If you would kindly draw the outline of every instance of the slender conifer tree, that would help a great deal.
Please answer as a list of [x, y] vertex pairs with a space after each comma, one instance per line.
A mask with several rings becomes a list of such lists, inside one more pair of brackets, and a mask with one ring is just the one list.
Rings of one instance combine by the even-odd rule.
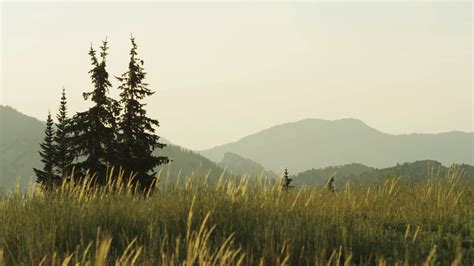
[[41, 150], [39, 152], [43, 165], [43, 169], [41, 170], [35, 168], [33, 169], [37, 177], [36, 182], [42, 186], [46, 188], [51, 188], [57, 182], [57, 178], [54, 173], [55, 155], [54, 144], [54, 135], [55, 133], [53, 128], [54, 124], [49, 111], [47, 117], [45, 133], [45, 137], [43, 141], [40, 145]]
[[128, 71], [116, 78], [122, 83], [119, 87], [121, 91], [120, 95], [123, 108], [121, 117], [119, 121], [119, 152], [120, 164], [126, 171], [125, 176], [130, 176], [130, 172], [136, 175], [134, 180], [144, 188], [149, 188], [155, 181], [155, 176], [154, 168], [159, 165], [168, 162], [168, 158], [164, 156], [154, 156], [153, 153], [156, 148], [162, 148], [166, 145], [159, 142], [159, 137], [155, 133], [155, 127], [159, 127], [159, 121], [148, 117], [145, 108], [145, 104], [141, 101], [146, 97], [155, 93], [148, 88], [148, 84], [144, 82], [146, 75], [143, 66], [144, 62], [137, 55], [137, 46], [134, 38], [131, 37], [132, 47], [130, 53], [130, 61], [128, 67]]
[[65, 178], [69, 173], [72, 162], [74, 158], [71, 149], [71, 143], [70, 124], [70, 120], [67, 115], [67, 102], [65, 90], [63, 87], [59, 110], [57, 116], [56, 132], [54, 140], [55, 142], [55, 165], [56, 163], [55, 171], [57, 175], [61, 178]]

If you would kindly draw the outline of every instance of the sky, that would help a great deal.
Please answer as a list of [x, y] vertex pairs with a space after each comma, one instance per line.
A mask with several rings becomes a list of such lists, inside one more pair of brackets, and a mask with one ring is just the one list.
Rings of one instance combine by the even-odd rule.
[[392, 134], [421, 133], [436, 133], [456, 130], [473, 132], [473, 58], [472, 3], [399, 2], [395, 3], [201, 3], [126, 2], [86, 3], [25, 3], [1, 2], [1, 74], [0, 104], [11, 106], [28, 115], [45, 120], [48, 110], [56, 114], [62, 87], [66, 88], [71, 114], [85, 110], [89, 105], [81, 96], [83, 92], [91, 90], [89, 47], [97, 48], [106, 37], [109, 43], [108, 69], [113, 86], [110, 95], [118, 98], [117, 81], [114, 77], [127, 71], [131, 33], [137, 39], [139, 56], [143, 59], [149, 85], [156, 93], [147, 100], [147, 110], [150, 116], [160, 121], [159, 135], [187, 148], [199, 150], [227, 143], [275, 125], [310, 118], [330, 119], [356, 118], [381, 131]]

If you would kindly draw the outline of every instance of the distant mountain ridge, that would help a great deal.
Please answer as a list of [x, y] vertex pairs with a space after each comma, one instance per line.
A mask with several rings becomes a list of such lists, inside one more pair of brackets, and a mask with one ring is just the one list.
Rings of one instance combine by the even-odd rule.
[[232, 153], [228, 152], [224, 154], [223, 160], [218, 164], [222, 167], [229, 173], [238, 176], [247, 176], [250, 178], [262, 177], [265, 178], [277, 178], [277, 174], [271, 171], [266, 171], [263, 166], [251, 160], [242, 157], [237, 154]]
[[221, 161], [225, 152], [231, 152], [259, 163], [268, 170], [278, 171], [287, 166], [291, 172], [300, 172], [308, 169], [355, 163], [381, 168], [391, 166], [408, 161], [435, 160], [447, 165], [454, 163], [474, 164], [474, 133], [458, 132], [457, 131], [437, 134], [414, 134], [392, 135], [381, 132], [356, 119], [351, 118], [331, 121], [318, 119], [307, 119], [295, 122], [278, 125], [245, 137], [237, 141], [199, 152], [210, 159], [217, 162]]

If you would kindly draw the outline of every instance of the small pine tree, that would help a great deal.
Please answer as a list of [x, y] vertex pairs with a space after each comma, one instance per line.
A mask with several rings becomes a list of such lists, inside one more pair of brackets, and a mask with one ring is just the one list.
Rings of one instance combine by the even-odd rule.
[[283, 184], [282, 184], [284, 189], [286, 190], [290, 189], [294, 187], [293, 185], [290, 185], [292, 181], [291, 177], [290, 179], [289, 177], [289, 173], [287, 168], [285, 168], [284, 175]]
[[100, 62], [96, 55], [96, 51], [91, 47], [89, 53], [93, 68], [89, 71], [94, 87], [92, 91], [83, 94], [85, 100], [91, 99], [94, 105], [87, 111], [77, 113], [72, 120], [71, 127], [74, 156], [77, 162], [73, 165], [82, 176], [86, 171], [90, 171], [90, 174], [96, 175], [96, 181], [100, 184], [105, 184], [107, 171], [108, 167], [114, 166], [117, 161], [116, 149], [117, 145], [115, 132], [116, 124], [116, 118], [119, 113], [119, 105], [117, 101], [107, 96], [111, 84], [109, 81], [109, 75], [106, 69], [107, 41], [103, 41], [100, 54]]
[[42, 186], [42, 187], [49, 188], [53, 187], [57, 179], [54, 173], [55, 156], [54, 143], [54, 134], [55, 134], [53, 126], [54, 124], [49, 111], [46, 123], [45, 136], [44, 141], [40, 145], [41, 150], [39, 152], [43, 166], [43, 171], [35, 168], [33, 169], [37, 177], [36, 182]]
[[67, 104], [65, 90], [63, 87], [59, 110], [57, 116], [56, 132], [54, 140], [56, 144], [55, 145], [55, 153], [56, 173], [61, 179], [66, 177], [69, 171], [70, 171], [70, 167], [74, 158], [70, 146], [71, 146], [70, 135], [70, 121], [67, 115]]
[[168, 157], [160, 156], [155, 156], [151, 153], [157, 148], [162, 148], [166, 145], [159, 142], [159, 136], [156, 136], [154, 126], [159, 127], [159, 122], [146, 116], [145, 104], [139, 101], [155, 93], [147, 87], [149, 85], [144, 82], [146, 75], [143, 66], [144, 62], [137, 57], [137, 46], [133, 37], [131, 37], [132, 47], [130, 53], [130, 59], [128, 71], [116, 78], [122, 83], [119, 87], [121, 100], [120, 101], [123, 106], [123, 110], [119, 124], [119, 128], [120, 132], [119, 137], [119, 150], [121, 166], [127, 171], [126, 177], [131, 173], [136, 174], [135, 181], [139, 183], [143, 188], [149, 188], [153, 183], [155, 179], [153, 169], [158, 165], [169, 162]]

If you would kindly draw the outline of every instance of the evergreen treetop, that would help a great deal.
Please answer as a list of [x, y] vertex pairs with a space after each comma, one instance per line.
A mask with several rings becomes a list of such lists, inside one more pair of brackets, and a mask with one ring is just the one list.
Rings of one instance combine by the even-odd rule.
[[67, 114], [67, 102], [65, 90], [63, 87], [59, 110], [57, 116], [56, 132], [54, 140], [55, 142], [55, 152], [56, 174], [63, 178], [67, 175], [70, 168], [72, 162], [74, 158], [70, 146], [71, 146], [70, 135], [70, 120]]
[[35, 168], [33, 169], [37, 177], [37, 183], [44, 187], [51, 188], [57, 182], [57, 178], [54, 173], [55, 158], [54, 141], [55, 134], [53, 126], [54, 124], [49, 111], [47, 117], [45, 133], [45, 137], [43, 141], [40, 145], [40, 149], [39, 153], [41, 157], [41, 161], [43, 164], [43, 169], [41, 170]]
[[159, 142], [159, 137], [155, 133], [155, 127], [159, 127], [159, 121], [148, 117], [145, 108], [145, 104], [138, 101], [155, 93], [148, 88], [148, 84], [144, 82], [146, 75], [143, 67], [144, 61], [138, 58], [136, 40], [131, 36], [132, 47], [130, 53], [130, 60], [127, 72], [116, 78], [122, 83], [119, 87], [121, 91], [120, 95], [121, 99], [120, 102], [123, 106], [122, 114], [119, 123], [119, 146], [120, 162], [122, 166], [127, 172], [136, 174], [136, 182], [145, 187], [149, 187], [155, 180], [153, 169], [158, 165], [169, 162], [168, 157], [162, 156], [155, 156], [151, 153], [157, 148], [163, 148], [165, 145]]
[[85, 100], [90, 99], [94, 104], [88, 111], [78, 113], [72, 118], [71, 128], [73, 135], [73, 146], [75, 158], [81, 160], [73, 166], [83, 174], [88, 170], [97, 175], [97, 181], [100, 183], [106, 183], [106, 172], [107, 168], [117, 163], [116, 152], [117, 143], [115, 130], [116, 124], [116, 117], [119, 112], [119, 106], [117, 101], [107, 96], [108, 91], [111, 86], [108, 73], [106, 69], [106, 59], [108, 47], [106, 39], [100, 48], [100, 62], [96, 55], [96, 51], [91, 47], [89, 53], [91, 59], [92, 69], [89, 71], [94, 88], [91, 92], [87, 92], [83, 94]]

